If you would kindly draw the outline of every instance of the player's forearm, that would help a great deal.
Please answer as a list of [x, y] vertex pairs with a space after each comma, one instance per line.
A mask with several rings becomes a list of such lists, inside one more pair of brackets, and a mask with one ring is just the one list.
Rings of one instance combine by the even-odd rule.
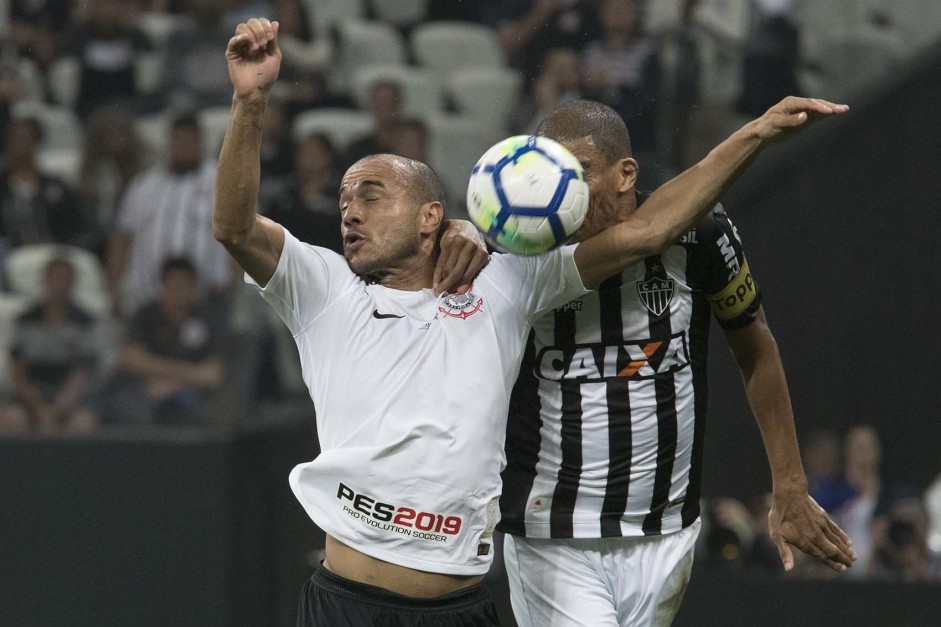
[[726, 190], [737, 180], [763, 148], [764, 144], [757, 131], [756, 122], [752, 122], [733, 134], [700, 162], [660, 187], [630, 218], [582, 243], [576, 251], [575, 259], [585, 284], [589, 289], [596, 286], [604, 279], [650, 256], [661, 252], [675, 242], [712, 208]]
[[792, 408], [783, 367], [775, 340], [766, 325], [756, 322], [762, 326], [757, 331], [763, 337], [747, 358], [738, 358], [744, 382], [747, 399], [758, 424], [772, 474], [773, 492], [777, 495], [798, 493], [804, 495], [807, 491], [807, 483], [800, 457]]
[[267, 104], [267, 95], [233, 100], [231, 119], [224, 138], [219, 160], [213, 216], [213, 227], [216, 238], [224, 243], [237, 243], [247, 238], [254, 228], [257, 218], [255, 209], [260, 181], [260, 149], [264, 116]]

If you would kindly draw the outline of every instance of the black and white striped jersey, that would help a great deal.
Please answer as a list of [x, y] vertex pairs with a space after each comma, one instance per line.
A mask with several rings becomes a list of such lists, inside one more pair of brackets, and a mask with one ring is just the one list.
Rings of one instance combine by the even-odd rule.
[[588, 538], [666, 534], [684, 528], [698, 519], [702, 447], [706, 398], [706, 352], [711, 313], [723, 328], [739, 328], [754, 322], [762, 299], [744, 256], [738, 233], [719, 205], [676, 245], [604, 281], [598, 289], [543, 316], [533, 326], [511, 404], [506, 443], [507, 465], [503, 473], [500, 529], [511, 534], [539, 538]]

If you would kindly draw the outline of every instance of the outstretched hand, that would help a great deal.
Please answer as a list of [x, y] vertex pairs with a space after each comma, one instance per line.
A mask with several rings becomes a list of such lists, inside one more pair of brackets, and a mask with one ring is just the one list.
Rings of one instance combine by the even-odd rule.
[[472, 224], [463, 220], [446, 220], [439, 241], [440, 254], [434, 271], [433, 286], [435, 293], [452, 292], [459, 294], [466, 293], [476, 276], [490, 261], [483, 238]]
[[843, 113], [850, 109], [847, 105], [837, 104], [818, 99], [789, 96], [769, 109], [766, 113], [756, 120], [757, 131], [762, 140], [775, 141], [785, 139], [817, 120], [830, 116]]
[[230, 79], [235, 89], [235, 98], [242, 99], [266, 94], [275, 82], [278, 76], [282, 56], [277, 41], [279, 26], [278, 21], [272, 22], [265, 18], [252, 18], [248, 22], [239, 24], [235, 29], [236, 34], [229, 40], [226, 55]]
[[852, 541], [847, 535], [809, 495], [796, 497], [780, 497], [775, 495], [772, 507], [769, 513], [769, 529], [772, 541], [778, 548], [785, 570], [790, 571], [794, 566], [794, 558], [790, 547], [793, 546], [839, 572], [845, 571], [856, 560], [856, 555], [851, 548]]

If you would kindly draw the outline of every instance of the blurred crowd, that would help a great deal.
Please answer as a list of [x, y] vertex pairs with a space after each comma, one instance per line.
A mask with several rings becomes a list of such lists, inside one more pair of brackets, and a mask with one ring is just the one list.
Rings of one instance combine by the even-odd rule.
[[[852, 539], [857, 561], [846, 573], [839, 574], [796, 550], [794, 576], [811, 579], [875, 580], [901, 582], [941, 582], [941, 476], [924, 492], [898, 478], [885, 475], [882, 466], [882, 445], [878, 432], [871, 426], [859, 425], [849, 429], [841, 439], [833, 432], [824, 430], [812, 431], [801, 444], [802, 457], [811, 495]], [[705, 566], [735, 569], [758, 574], [772, 575], [784, 572], [778, 550], [768, 533], [768, 516], [773, 500], [771, 494], [763, 494], [748, 503], [726, 497], [707, 499], [704, 503], [704, 525], [696, 557]]]
[[[823, 72], [833, 82], [841, 73], [826, 65], [835, 55], [821, 4], [785, 0], [108, 0], [3, 0], [0, 5], [0, 133], [0, 430], [87, 430], [99, 425], [181, 424], [237, 427], [259, 402], [304, 397], [290, 339], [249, 289], [211, 232], [216, 159], [232, 98], [223, 52], [236, 24], [258, 14], [279, 20], [283, 65], [266, 117], [259, 210], [306, 241], [340, 251], [336, 188], [346, 166], [370, 152], [391, 152], [430, 162], [441, 174], [449, 195], [448, 214], [460, 218], [469, 167], [491, 143], [511, 133], [530, 133], [545, 113], [570, 98], [589, 97], [610, 104], [627, 120], [645, 188], [653, 187], [699, 158], [733, 127], [790, 93], [800, 93]], [[868, 73], [887, 69], [916, 47], [909, 20], [885, 2], [862, 2], [839, 45], [863, 38], [882, 61], [866, 64]], [[909, 49], [871, 43], [892, 37], [908, 42]]]

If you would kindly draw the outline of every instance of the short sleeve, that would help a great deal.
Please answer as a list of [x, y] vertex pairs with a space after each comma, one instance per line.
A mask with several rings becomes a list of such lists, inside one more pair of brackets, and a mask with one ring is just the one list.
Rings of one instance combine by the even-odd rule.
[[762, 296], [753, 277], [737, 230], [722, 207], [718, 205], [697, 227], [696, 253], [698, 262], [702, 266], [699, 270], [702, 290], [719, 325], [726, 329], [739, 329], [755, 321], [761, 304]]
[[330, 250], [302, 243], [285, 228], [285, 242], [276, 270], [265, 287], [259, 286], [249, 275], [245, 274], [245, 282], [257, 289], [265, 301], [271, 305], [293, 334], [297, 335], [313, 322], [339, 295], [361, 283], [360, 279], [354, 274], [343, 257]]
[[519, 300], [525, 303], [527, 316], [531, 318], [562, 305], [590, 291], [584, 286], [573, 256], [576, 245], [570, 245], [536, 256], [522, 256], [507, 254], [495, 254], [492, 263], [501, 288], [508, 298]]

